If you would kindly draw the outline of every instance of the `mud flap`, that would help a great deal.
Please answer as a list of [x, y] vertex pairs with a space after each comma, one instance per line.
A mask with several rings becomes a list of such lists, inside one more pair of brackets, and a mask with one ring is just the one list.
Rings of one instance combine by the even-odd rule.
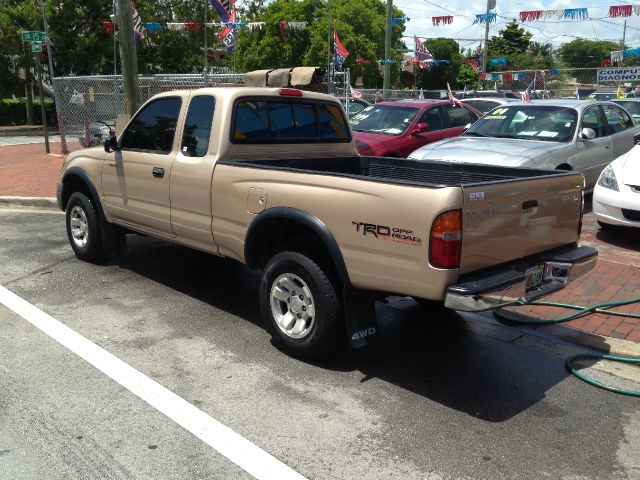
[[375, 298], [372, 294], [368, 292], [347, 287], [346, 286], [343, 293], [346, 328], [349, 341], [352, 348], [359, 348], [371, 344], [378, 331], [375, 304]]
[[108, 223], [103, 215], [100, 215], [100, 228], [103, 245], [106, 255], [107, 260], [116, 259], [125, 256], [127, 247], [126, 244], [126, 237], [124, 230], [112, 224]]

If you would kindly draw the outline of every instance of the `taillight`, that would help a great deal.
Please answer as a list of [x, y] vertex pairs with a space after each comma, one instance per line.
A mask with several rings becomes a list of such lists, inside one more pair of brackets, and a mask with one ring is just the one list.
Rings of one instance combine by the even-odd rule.
[[280, 89], [279, 94], [282, 96], [291, 96], [302, 97], [303, 95], [302, 91], [297, 89]]
[[441, 213], [434, 221], [431, 229], [429, 253], [429, 260], [431, 265], [437, 268], [456, 268], [460, 266], [462, 235], [462, 215], [461, 210], [454, 210]]

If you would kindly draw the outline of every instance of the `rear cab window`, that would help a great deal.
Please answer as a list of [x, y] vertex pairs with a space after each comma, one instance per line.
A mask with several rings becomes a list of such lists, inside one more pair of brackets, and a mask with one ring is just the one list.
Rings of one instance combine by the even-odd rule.
[[342, 111], [338, 105], [327, 102], [303, 99], [286, 99], [269, 97], [257, 98], [240, 98], [235, 102], [230, 139], [232, 143], [291, 143], [314, 142], [351, 142], [351, 134]]

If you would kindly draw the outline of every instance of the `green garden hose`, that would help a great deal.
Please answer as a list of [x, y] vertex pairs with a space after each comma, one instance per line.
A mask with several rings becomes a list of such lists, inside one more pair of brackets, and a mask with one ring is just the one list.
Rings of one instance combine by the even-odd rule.
[[[563, 323], [590, 314], [596, 313], [640, 319], [640, 314], [636, 314], [613, 311], [608, 309], [640, 302], [640, 298], [635, 298], [630, 300], [601, 303], [586, 307], [582, 306], [560, 303], [536, 301], [522, 304], [518, 306], [550, 306], [577, 310], [577, 312], [557, 318], [544, 320], [522, 315], [515, 312], [507, 312], [500, 308], [494, 310], [495, 316], [508, 322], [525, 325], [545, 325]], [[569, 371], [578, 378], [592, 385], [612, 392], [635, 397], [640, 397], [640, 390], [624, 390], [600, 382], [580, 373], [574, 366], [573, 362], [579, 359], [585, 359], [608, 360], [623, 363], [640, 364], [640, 358], [625, 357], [595, 353], [581, 353], [572, 356], [566, 360], [566, 366]]]

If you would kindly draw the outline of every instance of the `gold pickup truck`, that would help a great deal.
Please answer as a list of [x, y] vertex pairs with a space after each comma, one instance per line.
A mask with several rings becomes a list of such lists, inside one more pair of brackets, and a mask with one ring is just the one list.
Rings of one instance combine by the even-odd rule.
[[78, 259], [99, 263], [124, 251], [126, 234], [136, 232], [233, 259], [261, 272], [260, 309], [274, 340], [288, 353], [308, 358], [324, 355], [346, 338], [356, 347], [376, 333], [372, 301], [394, 294], [444, 302], [449, 309], [479, 311], [536, 298], [559, 289], [595, 266], [597, 250], [577, 245], [582, 218], [584, 179], [579, 173], [358, 156], [341, 104], [331, 96], [287, 88], [250, 88], [246, 87], [167, 92], [153, 97], [140, 108], [117, 138], [113, 136], [101, 147], [74, 152], [66, 158], [58, 191], [58, 206], [65, 211], [68, 239]]

